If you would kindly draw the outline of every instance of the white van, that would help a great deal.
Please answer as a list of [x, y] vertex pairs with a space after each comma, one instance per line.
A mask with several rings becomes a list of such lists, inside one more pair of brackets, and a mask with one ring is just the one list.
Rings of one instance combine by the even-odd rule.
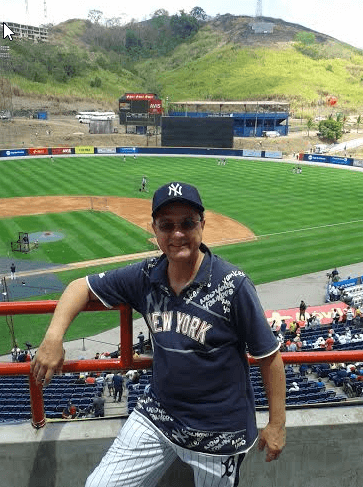
[[279, 137], [280, 135], [281, 134], [277, 131], [264, 131], [263, 134], [265, 137]]

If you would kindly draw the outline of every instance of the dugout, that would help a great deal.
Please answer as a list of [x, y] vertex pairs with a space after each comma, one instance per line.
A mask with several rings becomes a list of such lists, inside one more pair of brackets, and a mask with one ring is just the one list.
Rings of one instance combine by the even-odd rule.
[[180, 102], [170, 103], [169, 116], [173, 117], [204, 118], [209, 118], [220, 117], [231, 118], [233, 122], [233, 135], [236, 137], [262, 137], [266, 131], [277, 131], [281, 136], [288, 135], [289, 125], [289, 103], [285, 102], [263, 101], [230, 101], [226, 102], [218, 101], [182, 101]]

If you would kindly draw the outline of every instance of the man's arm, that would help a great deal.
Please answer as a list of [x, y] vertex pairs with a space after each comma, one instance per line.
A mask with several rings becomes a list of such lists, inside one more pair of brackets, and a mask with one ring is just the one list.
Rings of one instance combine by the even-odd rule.
[[31, 364], [31, 371], [39, 385], [44, 378], [44, 385], [48, 384], [55, 373], [61, 372], [64, 360], [63, 337], [69, 326], [81, 310], [83, 310], [89, 301], [98, 299], [89, 289], [85, 278], [81, 278], [70, 283], [65, 290], [60, 299], [54, 312], [53, 317], [43, 340], [39, 347], [35, 356]]
[[269, 422], [265, 428], [261, 431], [258, 446], [261, 451], [266, 447], [267, 454], [266, 459], [267, 462], [277, 459], [285, 445], [286, 437], [285, 427], [286, 415], [285, 410], [286, 388], [286, 383], [284, 365], [279, 350], [273, 354], [265, 358], [259, 360], [259, 364], [263, 381], [269, 404]]

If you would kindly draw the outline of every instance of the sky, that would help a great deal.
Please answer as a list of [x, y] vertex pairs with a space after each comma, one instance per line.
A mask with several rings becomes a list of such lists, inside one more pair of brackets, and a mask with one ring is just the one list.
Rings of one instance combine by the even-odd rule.
[[[256, 12], [257, 0], [193, 0], [154, 0], [151, 7], [149, 0], [140, 0], [133, 2], [117, 2], [97, 0], [0, 0], [0, 21], [22, 23], [38, 26], [45, 23], [52, 23], [57, 24], [66, 20], [77, 18], [86, 19], [90, 10], [94, 9], [100, 10], [105, 18], [121, 17], [125, 23], [133, 18], [137, 20], [143, 20], [151, 17], [153, 12], [159, 9], [166, 9], [171, 15], [183, 9], [188, 12], [195, 6], [201, 7], [208, 15], [213, 17], [218, 14], [225, 14], [254, 16]], [[359, 48], [363, 49], [362, 8], [362, 0], [262, 0], [262, 12], [265, 17], [279, 18], [288, 22], [293, 22], [331, 36]], [[47, 16], [45, 16], [45, 4]]]

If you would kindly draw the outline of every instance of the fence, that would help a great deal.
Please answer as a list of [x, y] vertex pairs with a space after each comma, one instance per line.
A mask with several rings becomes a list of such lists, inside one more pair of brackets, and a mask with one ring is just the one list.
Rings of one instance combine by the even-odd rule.
[[[137, 369], [151, 368], [152, 360], [143, 358], [133, 359], [132, 326], [132, 308], [126, 304], [113, 309], [120, 312], [120, 359], [96, 360], [66, 361], [63, 367], [63, 372], [74, 372]], [[42, 385], [38, 386], [30, 373], [30, 362], [26, 363], [0, 363], [0, 375], [14, 376], [19, 375], [27, 375], [29, 379], [30, 400], [32, 415], [32, 425], [36, 428], [42, 428], [46, 422], [44, 408]], [[350, 351], [308, 352], [286, 352], [281, 354], [284, 364], [301, 363], [319, 363], [352, 362], [363, 361], [363, 350], [348, 350]], [[54, 300], [47, 301], [25, 302], [10, 302], [0, 303], [0, 315], [37, 314], [53, 313], [58, 302]], [[94, 311], [109, 311], [100, 303], [91, 301], [83, 311], [87, 312]], [[255, 365], [259, 362], [249, 356], [249, 363]]]

